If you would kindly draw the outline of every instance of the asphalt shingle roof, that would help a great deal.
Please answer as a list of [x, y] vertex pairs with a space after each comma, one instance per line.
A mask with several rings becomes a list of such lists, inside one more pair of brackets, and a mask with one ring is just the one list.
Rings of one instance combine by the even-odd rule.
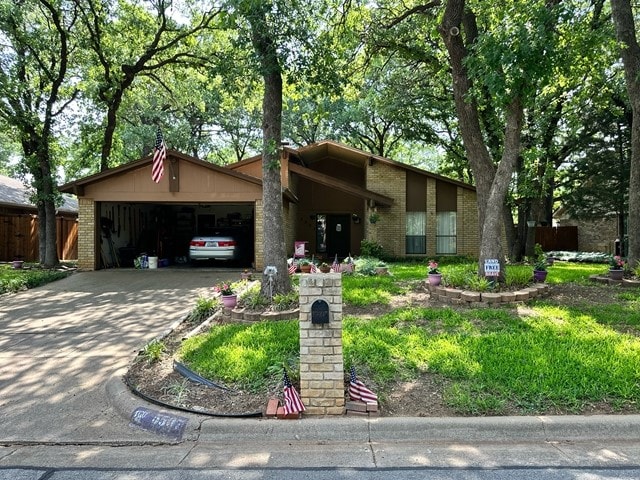
[[[35, 205], [30, 201], [30, 190], [23, 182], [0, 174], [0, 205], [28, 208], [35, 209]], [[59, 211], [78, 213], [78, 202], [75, 196], [67, 194], [63, 194], [63, 204], [57, 209]]]

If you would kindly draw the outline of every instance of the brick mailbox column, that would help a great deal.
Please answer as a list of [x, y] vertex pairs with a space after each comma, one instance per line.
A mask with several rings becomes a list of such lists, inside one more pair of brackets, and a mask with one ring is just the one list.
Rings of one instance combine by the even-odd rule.
[[306, 408], [306, 413], [312, 415], [343, 415], [345, 406], [344, 393], [344, 369], [342, 345], [342, 291], [341, 274], [301, 274], [299, 299], [300, 311], [300, 397]]

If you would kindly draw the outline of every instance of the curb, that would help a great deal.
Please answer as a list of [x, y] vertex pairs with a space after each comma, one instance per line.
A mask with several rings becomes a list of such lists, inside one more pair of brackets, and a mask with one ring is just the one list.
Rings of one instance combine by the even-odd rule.
[[[123, 380], [123, 369], [113, 375], [105, 384], [105, 389], [108, 402], [114, 409], [119, 416], [130, 422], [133, 414], [135, 410], [141, 407], [178, 417], [186, 418], [187, 422], [181, 439], [166, 438], [166, 443], [179, 443], [184, 440], [193, 441], [198, 440], [198, 435], [200, 428], [201, 417], [176, 410], [169, 410], [150, 403], [132, 393], [130, 389], [126, 386]], [[136, 427], [130, 424], [132, 428]]]
[[640, 415], [547, 416], [475, 417], [379, 417], [375, 418], [310, 416], [297, 420], [279, 420], [263, 418], [215, 418], [174, 410], [162, 409], [134, 395], [122, 381], [122, 372], [118, 372], [108, 380], [105, 388], [109, 403], [123, 418], [130, 420], [136, 408], [145, 407], [188, 419], [182, 439], [168, 442], [193, 441], [228, 444], [289, 442], [296, 443], [495, 443], [518, 442], [522, 443], [610, 441], [640, 441]]

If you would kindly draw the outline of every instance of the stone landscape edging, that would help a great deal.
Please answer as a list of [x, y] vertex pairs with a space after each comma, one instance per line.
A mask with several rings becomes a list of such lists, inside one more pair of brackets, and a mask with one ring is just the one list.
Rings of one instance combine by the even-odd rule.
[[473, 307], [483, 307], [506, 304], [521, 303], [532, 299], [546, 296], [550, 293], [551, 289], [550, 285], [543, 283], [538, 283], [516, 291], [496, 292], [480, 292], [427, 284], [432, 300], [457, 305], [463, 305]]
[[640, 280], [626, 279], [619, 280], [615, 280], [611, 278], [607, 275], [599, 275], [598, 274], [589, 276], [589, 279], [594, 282], [620, 286], [626, 288], [631, 288], [640, 287]]

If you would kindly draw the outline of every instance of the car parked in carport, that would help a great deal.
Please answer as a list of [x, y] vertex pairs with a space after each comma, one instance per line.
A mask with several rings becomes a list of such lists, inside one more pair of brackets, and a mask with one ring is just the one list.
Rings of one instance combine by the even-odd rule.
[[206, 260], [235, 260], [237, 257], [237, 242], [233, 236], [218, 234], [214, 235], [196, 236], [191, 239], [189, 247], [189, 258], [191, 261]]

